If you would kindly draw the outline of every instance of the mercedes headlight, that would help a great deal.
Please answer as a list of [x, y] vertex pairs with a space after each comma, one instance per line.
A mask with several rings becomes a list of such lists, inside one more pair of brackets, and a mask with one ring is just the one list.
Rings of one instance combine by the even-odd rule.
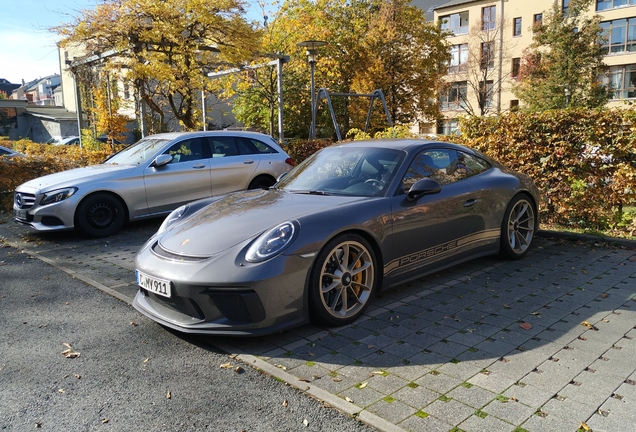
[[62, 201], [67, 199], [73, 195], [79, 188], [73, 187], [65, 188], [52, 191], [45, 193], [39, 205], [46, 205]]
[[246, 260], [250, 262], [261, 262], [281, 253], [285, 248], [289, 246], [299, 231], [297, 224], [287, 221], [267, 231], [260, 236], [256, 240], [249, 248], [246, 253]]

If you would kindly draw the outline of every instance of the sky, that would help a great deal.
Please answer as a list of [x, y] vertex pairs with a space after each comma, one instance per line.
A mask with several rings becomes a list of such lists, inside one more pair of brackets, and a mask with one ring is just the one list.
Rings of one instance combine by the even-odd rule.
[[[56, 42], [60, 39], [57, 35], [46, 30], [49, 27], [71, 22], [84, 9], [93, 9], [100, 0], [0, 0], [0, 78], [4, 78], [15, 84], [21, 84], [23, 79], [26, 82], [60, 72], [58, 52]], [[255, 5], [256, 1], [248, 0], [247, 3]], [[249, 11], [253, 13], [258, 16], [258, 11]]]
[[46, 28], [73, 21], [73, 17], [78, 16], [80, 10], [94, 7], [98, 0], [0, 0], [0, 78], [4, 78], [15, 84], [21, 84], [23, 78], [26, 82], [60, 72], [58, 53], [56, 43], [59, 39], [57, 35], [46, 30]]

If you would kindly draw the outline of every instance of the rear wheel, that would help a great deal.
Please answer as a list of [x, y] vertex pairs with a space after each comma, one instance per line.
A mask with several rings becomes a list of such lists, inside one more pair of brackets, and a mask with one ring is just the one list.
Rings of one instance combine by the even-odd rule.
[[250, 183], [248, 187], [248, 189], [267, 189], [272, 186], [275, 182], [275, 180], [270, 177], [266, 176], [257, 176], [257, 177], [253, 179]]
[[110, 236], [120, 230], [124, 224], [125, 220], [125, 210], [121, 202], [115, 197], [108, 194], [102, 193], [90, 196], [82, 201], [76, 210], [75, 221], [75, 226], [84, 234], [89, 237], [98, 238]]
[[536, 210], [534, 205], [528, 196], [523, 193], [514, 197], [506, 210], [502, 224], [501, 231], [501, 253], [505, 256], [512, 259], [519, 259], [526, 255], [534, 237], [536, 226]]
[[359, 236], [352, 234], [346, 234], [335, 238], [324, 247], [319, 254], [312, 269], [311, 278], [309, 284], [309, 304], [311, 318], [319, 323], [329, 326], [341, 326], [351, 323], [360, 317], [367, 308], [378, 283], [376, 257], [368, 242]]

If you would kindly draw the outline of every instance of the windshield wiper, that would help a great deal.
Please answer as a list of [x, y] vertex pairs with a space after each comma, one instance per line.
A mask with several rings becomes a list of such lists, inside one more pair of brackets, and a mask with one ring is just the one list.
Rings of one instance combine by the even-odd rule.
[[288, 192], [295, 194], [301, 194], [320, 195], [324, 195], [322, 196], [330, 195], [330, 194], [323, 191], [315, 190], [291, 190]]

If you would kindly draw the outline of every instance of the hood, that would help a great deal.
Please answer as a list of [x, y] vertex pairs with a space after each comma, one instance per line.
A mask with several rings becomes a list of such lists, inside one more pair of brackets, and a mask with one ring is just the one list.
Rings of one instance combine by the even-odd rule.
[[138, 166], [106, 164], [99, 164], [86, 167], [73, 169], [43, 176], [29, 181], [22, 184], [19, 188], [24, 187], [36, 190], [46, 191], [64, 187], [77, 186], [85, 182], [90, 182], [110, 179], [115, 178], [121, 178], [126, 176], [125, 172], [134, 170]]
[[290, 220], [298, 219], [307, 214], [312, 214], [338, 206], [366, 198], [301, 194], [297, 194], [276, 190], [263, 191], [259, 190], [232, 194], [211, 204], [200, 211], [171, 227], [159, 240], [163, 249], [180, 255], [206, 257], [219, 253], [239, 243], [256, 236], [280, 223]]

